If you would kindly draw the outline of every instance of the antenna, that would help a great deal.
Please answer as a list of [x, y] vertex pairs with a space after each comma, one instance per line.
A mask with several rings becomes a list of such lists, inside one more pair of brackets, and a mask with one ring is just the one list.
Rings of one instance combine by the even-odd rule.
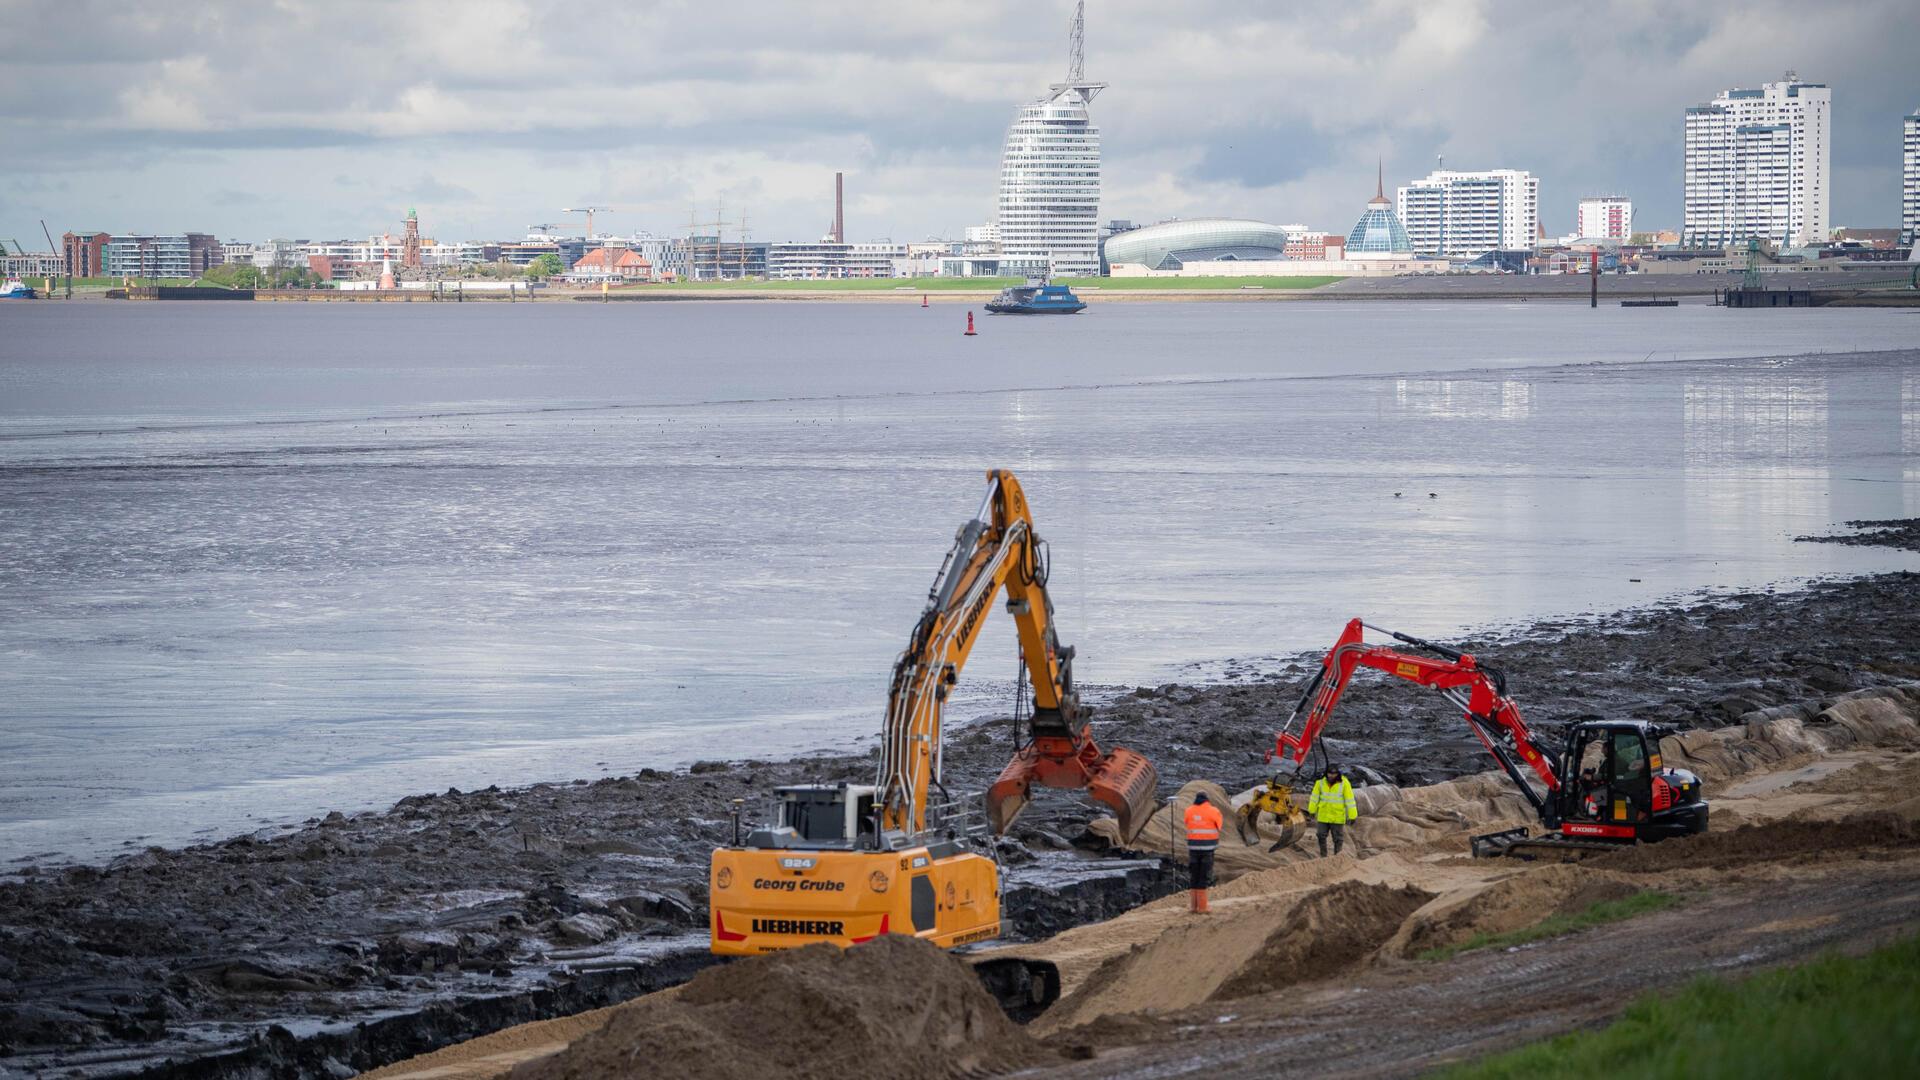
[[1084, 103], [1090, 104], [1094, 97], [1109, 84], [1101, 82], [1088, 82], [1084, 74], [1084, 0], [1078, 1], [1069, 32], [1069, 66], [1067, 79], [1064, 83], [1054, 84], [1051, 88], [1056, 94], [1067, 91], [1075, 91]]
[[1070, 58], [1067, 80], [1068, 84], [1077, 84], [1085, 82], [1084, 69], [1084, 0], [1080, 0], [1076, 5], [1076, 12], [1070, 26], [1069, 37]]

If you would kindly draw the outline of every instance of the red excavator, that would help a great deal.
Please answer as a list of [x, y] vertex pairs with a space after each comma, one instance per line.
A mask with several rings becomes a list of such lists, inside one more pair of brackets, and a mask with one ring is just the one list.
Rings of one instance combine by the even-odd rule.
[[[1665, 726], [1633, 720], [1583, 722], [1572, 726], [1564, 750], [1554, 759], [1538, 749], [1507, 689], [1503, 673], [1471, 655], [1355, 619], [1348, 623], [1265, 756], [1268, 761], [1292, 759], [1297, 775], [1357, 668], [1370, 667], [1437, 691], [1461, 709], [1470, 728], [1535, 809], [1546, 832], [1533, 838], [1524, 826], [1472, 838], [1473, 855], [1533, 857], [1544, 853], [1610, 850], [1621, 845], [1707, 831], [1709, 808], [1698, 777], [1688, 770], [1663, 765], [1659, 741], [1676, 733]], [[1272, 802], [1286, 802], [1291, 791], [1277, 775], [1265, 796]], [[1367, 629], [1387, 635], [1414, 652], [1365, 641]], [[1529, 768], [1543, 792], [1521, 770]], [[1291, 729], [1305, 715], [1297, 735]]]

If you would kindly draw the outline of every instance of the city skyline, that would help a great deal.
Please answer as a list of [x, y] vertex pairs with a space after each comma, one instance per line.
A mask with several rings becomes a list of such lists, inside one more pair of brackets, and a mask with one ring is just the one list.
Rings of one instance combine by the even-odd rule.
[[[506, 1], [460, 6], [457, 21], [433, 5], [137, 12], [86, 4], [0, 8], [1, 53], [26, 86], [60, 87], [60, 94], [16, 94], [0, 111], [12, 152], [0, 203], [0, 236], [27, 241], [43, 216], [52, 230], [215, 230], [223, 237], [348, 237], [397, 228], [405, 206], [419, 205], [425, 230], [444, 240], [513, 236], [585, 202], [613, 206], [598, 231], [676, 234], [719, 202], [759, 240], [809, 239], [822, 232], [835, 170], [847, 173], [849, 239], [950, 237], [991, 218], [1008, 111], [1059, 75], [1071, 5], [981, 5], [930, 14], [770, 6], [722, 25], [689, 9], [596, 12], [593, 19]], [[1899, 225], [1902, 123], [1917, 96], [1902, 51], [1920, 32], [1920, 12], [1897, 3], [1847, 3], [1808, 20], [1804, 5], [1759, 2], [1734, 11], [1662, 11], [1631, 3], [1599, 4], [1604, 17], [1464, 0], [1451, 4], [1379, 3], [1260, 18], [1227, 4], [1183, 8], [1180, 26], [1152, 5], [1096, 1], [1088, 11], [1088, 68], [1116, 86], [1101, 102], [1104, 173], [1099, 218], [1244, 217], [1344, 229], [1379, 157], [1393, 186], [1426, 174], [1442, 155], [1453, 170], [1526, 169], [1540, 178], [1540, 216], [1549, 235], [1570, 230], [1578, 198], [1610, 192], [1631, 197], [1643, 228], [1680, 224], [1682, 111], [1729, 86], [1756, 86], [1790, 68], [1833, 87], [1833, 225]]]

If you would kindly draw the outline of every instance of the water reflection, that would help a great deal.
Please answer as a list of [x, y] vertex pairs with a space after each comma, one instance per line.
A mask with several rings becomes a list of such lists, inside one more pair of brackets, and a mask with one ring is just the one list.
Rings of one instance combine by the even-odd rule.
[[1529, 418], [1533, 411], [1533, 385], [1531, 381], [1518, 379], [1402, 379], [1393, 380], [1394, 402], [1403, 411], [1437, 417], [1455, 419], [1518, 420]]
[[1828, 452], [1828, 381], [1823, 375], [1796, 372], [1751, 374], [1689, 379], [1682, 389], [1684, 460], [1690, 470], [1734, 467], [1783, 474], [1822, 461]]

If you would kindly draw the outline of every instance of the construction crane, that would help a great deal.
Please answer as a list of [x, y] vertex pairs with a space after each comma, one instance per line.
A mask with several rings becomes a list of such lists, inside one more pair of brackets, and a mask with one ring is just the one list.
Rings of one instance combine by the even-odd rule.
[[562, 213], [581, 213], [585, 215], [586, 237], [590, 241], [594, 235], [593, 216], [595, 212], [611, 212], [612, 208], [607, 206], [587, 205], [577, 208], [563, 208]]
[[550, 235], [553, 230], [564, 227], [565, 223], [539, 223], [526, 226], [529, 236], [536, 232]]

